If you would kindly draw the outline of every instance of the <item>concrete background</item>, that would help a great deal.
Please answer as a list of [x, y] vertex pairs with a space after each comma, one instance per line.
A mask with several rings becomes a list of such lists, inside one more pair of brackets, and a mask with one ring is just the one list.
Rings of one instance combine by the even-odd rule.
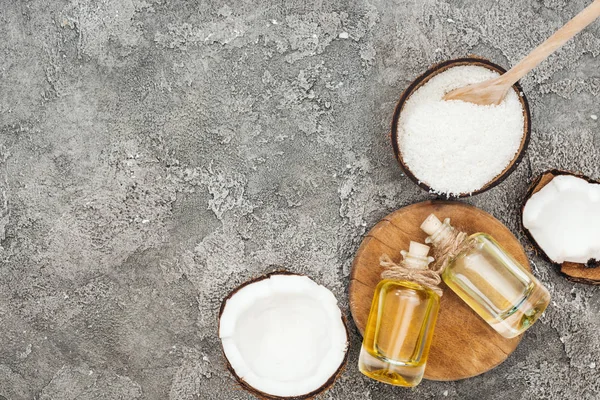
[[[413, 78], [435, 62], [474, 53], [506, 66], [512, 65], [590, 1], [498, 1], [486, 0], [436, 1], [248, 1], [118, 0], [0, 1], [0, 399], [246, 399], [224, 367], [216, 331], [219, 302], [233, 287], [278, 265], [307, 274], [333, 290], [347, 314], [347, 284], [352, 257], [366, 231], [382, 217], [401, 206], [432, 198], [401, 174], [386, 136], [396, 99]], [[351, 353], [347, 370], [324, 399], [600, 399], [600, 289], [568, 282], [528, 248], [535, 272], [551, 291], [554, 300], [543, 318], [528, 332], [516, 352], [495, 370], [473, 379], [456, 382], [424, 382], [413, 390], [389, 387], [366, 379], [355, 368], [360, 338], [351, 323]], [[497, 216], [529, 247], [518, 225], [520, 203], [532, 178], [547, 168], [569, 168], [600, 179], [600, 122], [591, 116], [600, 114], [600, 25], [598, 21], [522, 81], [533, 110], [533, 138], [524, 162], [502, 185], [466, 201]]]

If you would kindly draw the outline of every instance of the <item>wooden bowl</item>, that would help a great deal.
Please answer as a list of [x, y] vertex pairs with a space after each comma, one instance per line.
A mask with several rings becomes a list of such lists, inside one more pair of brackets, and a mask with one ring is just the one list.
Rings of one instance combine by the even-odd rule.
[[[450, 60], [434, 65], [421, 75], [414, 80], [402, 94], [396, 106], [393, 116], [391, 128], [391, 138], [393, 150], [396, 158], [404, 172], [411, 180], [426, 191], [431, 192], [431, 187], [414, 175], [408, 166], [404, 162], [401, 151], [398, 144], [398, 122], [405, 103], [412, 94], [436, 75], [453, 67], [465, 65], [472, 65], [484, 67], [502, 74], [507, 71], [498, 65], [488, 60], [474, 56], [463, 58]], [[481, 188], [472, 192], [448, 196], [451, 197], [465, 197], [484, 192], [502, 182], [518, 165], [522, 158], [529, 143], [531, 131], [531, 116], [528, 102], [518, 81], [512, 88], [517, 91], [523, 109], [524, 119], [524, 130], [519, 149], [512, 160], [501, 173]]]

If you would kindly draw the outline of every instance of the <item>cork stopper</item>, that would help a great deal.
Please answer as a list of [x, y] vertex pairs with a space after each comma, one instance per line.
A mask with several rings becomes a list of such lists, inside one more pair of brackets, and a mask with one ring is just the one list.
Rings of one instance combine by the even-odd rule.
[[442, 222], [433, 214], [430, 214], [425, 220], [420, 227], [420, 229], [424, 231], [426, 234], [430, 236], [437, 232], [442, 226]]
[[429, 264], [434, 261], [434, 257], [428, 257], [430, 247], [426, 245], [417, 242], [411, 241], [409, 245], [409, 251], [402, 250], [401, 254], [404, 260], [403, 261], [404, 265], [408, 268], [417, 269], [428, 269]]
[[425, 257], [429, 254], [430, 247], [421, 243], [411, 241], [409, 246], [409, 250], [408, 252], [411, 256], [418, 257]]
[[443, 295], [440, 286], [441, 278], [437, 272], [430, 269], [429, 264], [434, 261], [434, 258], [428, 255], [430, 247], [423, 244], [411, 241], [409, 245], [409, 251], [403, 250], [401, 252], [403, 259], [400, 263], [394, 262], [386, 253], [382, 254], [380, 260], [380, 265], [385, 269], [381, 274], [381, 279], [388, 279], [413, 282], [426, 287], [434, 291], [439, 296]]

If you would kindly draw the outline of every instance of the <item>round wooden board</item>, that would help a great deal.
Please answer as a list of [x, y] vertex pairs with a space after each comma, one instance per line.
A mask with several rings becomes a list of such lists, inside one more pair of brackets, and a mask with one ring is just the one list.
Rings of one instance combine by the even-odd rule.
[[[426, 235], [419, 227], [425, 218], [432, 213], [442, 220], [449, 217], [452, 225], [468, 233], [483, 232], [491, 235], [519, 262], [530, 270], [529, 261], [522, 246], [512, 233], [499, 221], [487, 213], [475, 207], [463, 203], [450, 201], [426, 201], [399, 209], [386, 217], [373, 227], [361, 244], [353, 263], [349, 291], [349, 299], [352, 317], [361, 334], [364, 332], [375, 288], [379, 281], [382, 268], [379, 264], [381, 254], [386, 253], [396, 262], [401, 260], [400, 250], [408, 248], [410, 240], [424, 242]], [[488, 371], [503, 362], [516, 348], [522, 336], [507, 340], [496, 332], [453, 292], [444, 286], [444, 294], [441, 299], [441, 306], [424, 377], [431, 380], [457, 380], [472, 377]]]

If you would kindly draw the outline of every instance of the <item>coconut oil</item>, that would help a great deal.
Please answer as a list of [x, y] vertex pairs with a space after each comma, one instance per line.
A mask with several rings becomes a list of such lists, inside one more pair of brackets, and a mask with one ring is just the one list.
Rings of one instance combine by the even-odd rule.
[[[507, 338], [512, 338], [524, 332], [541, 316], [549, 303], [550, 296], [546, 288], [527, 270], [509, 255], [491, 236], [484, 233], [475, 233], [458, 244], [458, 249], [449, 261], [442, 274], [443, 281], [498, 333]], [[459, 232], [452, 227], [447, 219], [442, 223], [432, 213], [421, 227], [429, 236], [426, 241], [436, 247], [448, 242], [457, 240]]]
[[[414, 282], [384, 279], [376, 287], [359, 358], [359, 370], [368, 377], [392, 385], [410, 387], [415, 386], [422, 380], [439, 308], [439, 296], [431, 289]], [[414, 266], [420, 264], [420, 268], [426, 268], [432, 258], [427, 256], [428, 246], [421, 245], [420, 250], [412, 244], [409, 253], [403, 252], [406, 260]]]

